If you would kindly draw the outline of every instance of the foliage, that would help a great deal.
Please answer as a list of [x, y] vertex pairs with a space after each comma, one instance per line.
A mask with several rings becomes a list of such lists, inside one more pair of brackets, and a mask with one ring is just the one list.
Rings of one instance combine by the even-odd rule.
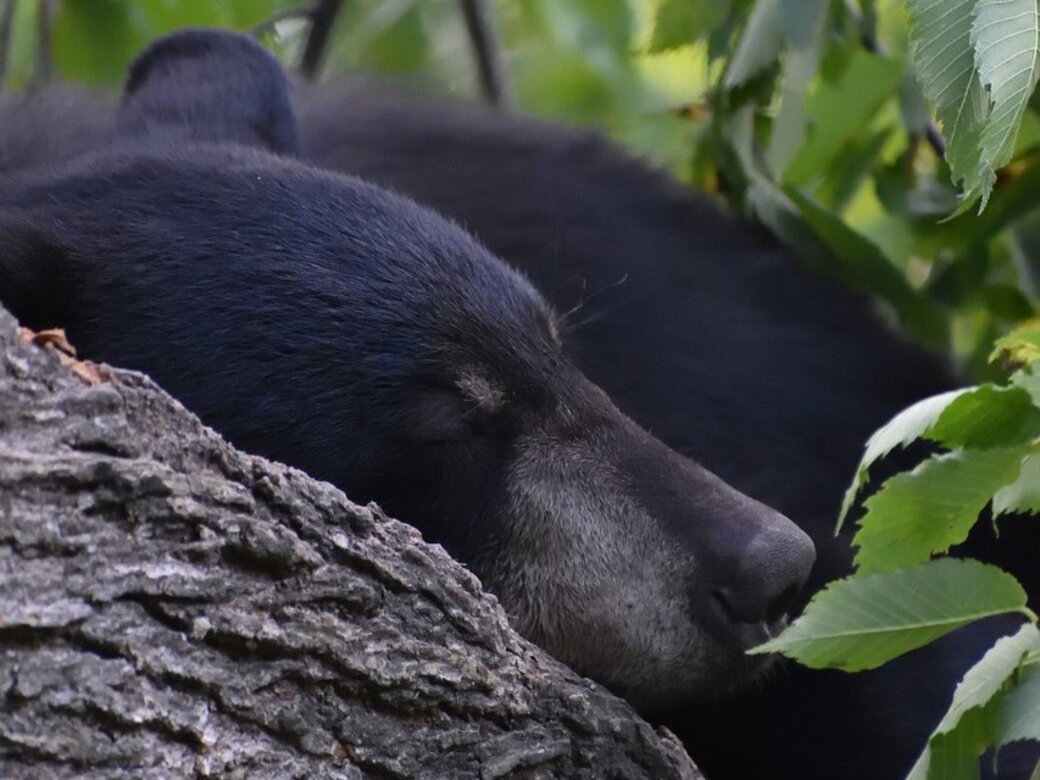
[[1040, 633], [1037, 616], [1026, 606], [1026, 593], [1010, 574], [976, 561], [934, 556], [963, 541], [985, 507], [990, 506], [995, 523], [1008, 514], [1040, 514], [1040, 361], [1036, 361], [1036, 322], [1029, 322], [1000, 340], [991, 357], [1018, 368], [1005, 386], [989, 383], [925, 399], [899, 414], [872, 436], [843, 505], [839, 528], [869, 477], [869, 468], [893, 449], [923, 438], [942, 447], [912, 471], [891, 476], [865, 503], [866, 511], [858, 522], [855, 575], [830, 585], [815, 596], [803, 615], [780, 635], [752, 652], [781, 652], [815, 668], [830, 667], [853, 671], [872, 668], [973, 621], [1001, 613], [1020, 612], [1027, 620], [1017, 634], [1002, 639], [963, 677], [945, 717], [939, 723], [910, 775], [913, 780], [969, 775], [985, 749], [1023, 739], [1040, 739]]
[[[1009, 513], [1040, 513], [1040, 216], [1034, 204], [1040, 184], [1040, 105], [1033, 97], [1040, 59], [1036, 0], [526, 0], [495, 0], [492, 7], [516, 101], [522, 110], [598, 127], [769, 229], [808, 264], [869, 292], [911, 336], [945, 351], [980, 385], [922, 401], [894, 418], [871, 438], [843, 505], [841, 523], [857, 504], [875, 463], [893, 450], [924, 438], [938, 450], [911, 471], [890, 478], [865, 501], [855, 536], [857, 572], [819, 593], [803, 617], [763, 648], [786, 653], [814, 666], [867, 669], [983, 615], [1017, 611], [1028, 619], [1017, 635], [1003, 639], [966, 675], [916, 767], [913, 778], [961, 776], [985, 747], [1040, 736], [1040, 639], [1021, 589], [1011, 576], [985, 564], [938, 557], [963, 540], [986, 506], [998, 524]], [[297, 0], [21, 0], [0, 0], [0, 13], [13, 8], [13, 36], [0, 43], [5, 85], [19, 87], [54, 76], [91, 83], [116, 82], [135, 52], [157, 35], [186, 24], [254, 28], [286, 62], [297, 62], [308, 30]], [[330, 45], [329, 68], [393, 73], [430, 89], [476, 97], [480, 89], [458, 0], [354, 0], [344, 3]]]
[[1034, 618], [1026, 606], [1026, 593], [1014, 578], [1002, 570], [976, 561], [942, 558], [904, 567], [833, 582], [817, 595], [805, 615], [779, 636], [755, 649], [752, 653], [783, 652], [814, 668], [832, 667], [850, 671], [871, 669], [976, 620], [1009, 612], [1019, 612]]

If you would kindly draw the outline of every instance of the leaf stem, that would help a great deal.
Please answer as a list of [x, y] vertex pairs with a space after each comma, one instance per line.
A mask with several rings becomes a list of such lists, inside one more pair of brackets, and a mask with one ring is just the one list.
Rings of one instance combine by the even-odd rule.
[[17, 0], [7, 0], [0, 16], [0, 88], [2, 88], [6, 72], [10, 48], [14, 17], [16, 12]]
[[[878, 39], [874, 30], [866, 22], [864, 16], [856, 6], [849, 0], [845, 0], [844, 5], [846, 11], [860, 30], [860, 42], [867, 51], [883, 57], [889, 56], [887, 49]], [[937, 156], [941, 158], [945, 157], [945, 144], [938, 126], [933, 118], [929, 117], [925, 130], [925, 138]]]
[[300, 68], [303, 77], [309, 80], [316, 78], [319, 72], [334, 23], [344, 0], [319, 0], [316, 8], [311, 15], [312, 26], [305, 47], [301, 61]]
[[478, 70], [482, 92], [489, 103], [499, 109], [509, 109], [513, 103], [513, 96], [508, 71], [497, 38], [490, 10], [484, 0], [461, 0], [461, 8]]

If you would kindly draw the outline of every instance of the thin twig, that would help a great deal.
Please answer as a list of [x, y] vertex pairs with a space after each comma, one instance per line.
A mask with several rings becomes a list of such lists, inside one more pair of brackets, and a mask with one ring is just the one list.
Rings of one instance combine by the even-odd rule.
[[929, 119], [926, 125], [925, 133], [925, 137], [937, 156], [941, 157], [945, 157], [946, 146], [939, 129], [934, 120]]
[[[888, 56], [887, 50], [872, 31], [868, 30], [862, 12], [849, 0], [845, 0], [844, 5], [847, 12], [861, 32], [860, 39], [863, 46], [867, 51], [882, 56]], [[945, 157], [945, 145], [938, 127], [933, 118], [928, 117], [925, 129], [925, 138], [937, 156]]]
[[342, 5], [342, 0], [319, 0], [317, 7], [311, 16], [312, 23], [305, 48], [302, 56], [300, 69], [303, 76], [308, 79], [314, 79], [318, 74], [325, 55], [325, 50], [337, 15]]
[[4, 88], [3, 87], [7, 69], [13, 25], [17, 2], [17, 0], [7, 0], [0, 16], [0, 89]]
[[483, 94], [490, 104], [501, 110], [512, 108], [514, 102], [512, 90], [506, 66], [503, 58], [489, 10], [484, 0], [461, 0], [461, 7], [475, 58]]
[[256, 24], [247, 31], [254, 37], [258, 37], [272, 29], [280, 22], [288, 19], [300, 17], [308, 17], [313, 18], [320, 6], [320, 0], [313, 0], [275, 13], [270, 17]]
[[53, 70], [52, 22], [54, 14], [54, 0], [40, 0], [36, 19], [37, 25], [37, 38], [36, 67], [33, 79], [33, 87], [39, 87], [45, 85], [51, 81]]

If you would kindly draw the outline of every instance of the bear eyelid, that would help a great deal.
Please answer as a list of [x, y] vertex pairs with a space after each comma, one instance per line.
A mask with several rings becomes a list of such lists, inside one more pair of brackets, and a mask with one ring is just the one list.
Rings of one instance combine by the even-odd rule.
[[491, 381], [484, 375], [474, 370], [469, 370], [460, 374], [455, 384], [460, 391], [481, 410], [487, 413], [496, 413], [504, 406], [506, 396], [504, 389], [496, 383]]

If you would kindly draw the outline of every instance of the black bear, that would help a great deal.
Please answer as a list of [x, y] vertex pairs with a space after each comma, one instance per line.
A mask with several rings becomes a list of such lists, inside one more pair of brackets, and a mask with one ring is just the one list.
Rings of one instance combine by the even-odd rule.
[[[831, 533], [841, 494], [868, 434], [899, 409], [954, 382], [939, 360], [901, 341], [883, 327], [866, 300], [806, 271], [767, 237], [733, 220], [688, 190], [590, 134], [462, 106], [437, 104], [369, 84], [312, 87], [301, 94], [299, 141], [308, 160], [387, 185], [452, 217], [527, 275], [556, 308], [564, 350], [637, 422], [758, 499], [785, 511], [813, 536], [821, 552], [814, 585], [846, 572], [851, 554], [847, 536], [836, 540]], [[788, 668], [746, 691], [709, 706], [703, 701], [668, 716], [712, 780], [752, 777], [888, 778], [904, 775], [948, 701], [955, 679], [1007, 625], [1007, 620], [961, 633], [872, 674], [847, 675]], [[90, 150], [115, 135], [96, 95], [61, 91], [8, 100], [7, 122], [0, 111], [0, 172], [39, 166]], [[251, 87], [235, 94], [246, 102], [269, 91]], [[1015, 763], [1001, 758], [1000, 767], [1013, 778]], [[291, 154], [292, 144], [260, 143]], [[1036, 543], [1035, 533], [1019, 549]]]
[[[499, 597], [518, 629], [570, 664], [641, 705], [718, 695], [749, 680], [769, 665], [742, 652], [779, 629], [814, 560], [813, 544], [794, 524], [663, 445], [620, 413], [603, 392], [582, 375], [561, 348], [559, 319], [529, 283], [454, 225], [426, 209], [359, 179], [315, 169], [278, 155], [292, 150], [296, 133], [282, 82], [271, 90], [274, 62], [259, 46], [230, 33], [191, 31], [160, 40], [135, 62], [109, 144], [64, 166], [6, 176], [0, 198], [0, 300], [30, 327], [64, 326], [83, 356], [144, 370], [240, 447], [292, 464], [343, 487], [355, 500], [375, 500], [465, 561]], [[197, 95], [199, 64], [234, 84], [238, 99], [217, 88]]]
[[[521, 270], [563, 315], [563, 341], [585, 373], [608, 392], [623, 411], [676, 450], [695, 459], [743, 491], [794, 518], [817, 544], [818, 560], [805, 595], [849, 571], [851, 525], [839, 539], [832, 533], [841, 498], [870, 433], [911, 402], [951, 388], [956, 380], [943, 361], [899, 338], [884, 326], [867, 299], [807, 270], [767, 236], [724, 214], [705, 199], [592, 134], [455, 104], [436, 103], [367, 83], [338, 83], [306, 88], [300, 101], [301, 139], [307, 160], [388, 186], [457, 220], [493, 251]], [[947, 706], [956, 681], [999, 634], [1012, 632], [1019, 619], [999, 619], [968, 629], [875, 672], [853, 675], [793, 668], [715, 706], [698, 705], [668, 716], [709, 778], [893, 778], [905, 776]], [[998, 545], [984, 526], [963, 552], [1009, 565], [1035, 596], [1040, 592], [1033, 553], [1040, 541], [1035, 524], [1007, 522]], [[1001, 753], [1001, 774], [1023, 778], [1036, 761], [1033, 745]]]
[[[387, 186], [456, 219], [494, 252], [521, 270], [564, 316], [563, 340], [584, 372], [630, 416], [676, 450], [697, 460], [737, 488], [787, 514], [814, 538], [818, 559], [805, 596], [850, 570], [852, 525], [837, 539], [833, 531], [842, 496], [870, 433], [911, 402], [953, 387], [956, 379], [943, 361], [891, 333], [865, 297], [806, 269], [769, 237], [723, 213], [710, 202], [593, 134], [462, 105], [433, 101], [372, 84], [342, 82], [304, 88], [300, 101], [301, 140], [307, 160]], [[789, 667], [766, 682], [709, 707], [701, 703], [666, 717], [712, 780], [755, 777], [895, 778], [905, 776], [947, 706], [957, 679], [999, 635], [1015, 630], [1017, 617], [975, 626], [874, 672], [852, 675]], [[1007, 521], [996, 544], [986, 523], [961, 552], [1008, 565], [1036, 599], [1040, 592], [1035, 556], [1040, 537], [1036, 523]], [[999, 764], [1002, 776], [1023, 778], [1037, 761], [1035, 745], [1003, 750]]]

